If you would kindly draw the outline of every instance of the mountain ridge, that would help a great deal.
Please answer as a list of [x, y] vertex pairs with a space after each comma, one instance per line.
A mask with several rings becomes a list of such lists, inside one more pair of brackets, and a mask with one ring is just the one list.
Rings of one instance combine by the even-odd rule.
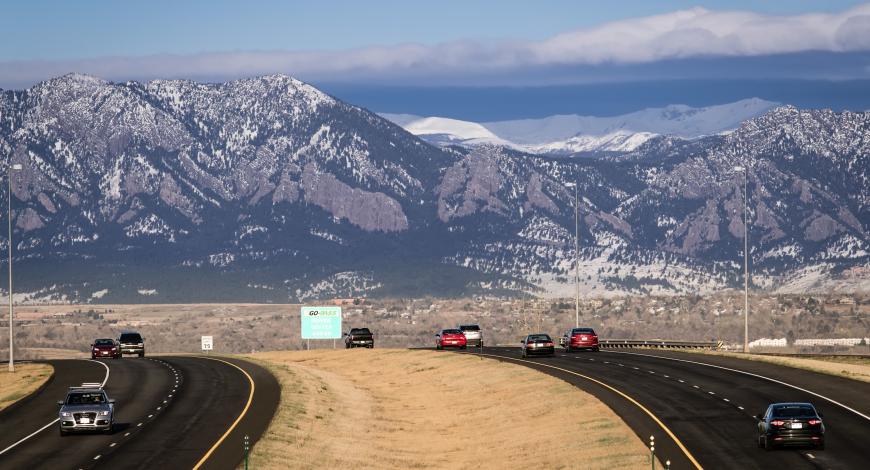
[[696, 108], [684, 105], [672, 105], [661, 108], [650, 108], [614, 117], [604, 117], [569, 115], [554, 115], [547, 118], [514, 120], [478, 123], [438, 117], [425, 117], [403, 114], [380, 114], [384, 117], [400, 125], [413, 134], [435, 144], [474, 146], [483, 143], [502, 145], [526, 152], [564, 156], [585, 152], [624, 152], [633, 150], [651, 138], [661, 135], [690, 139], [733, 131], [742, 122], [774, 107], [779, 104], [757, 98], [751, 98], [732, 103]]
[[183, 80], [113, 83], [90, 76], [66, 75], [24, 90], [0, 92], [0, 152], [25, 167], [13, 177], [16, 275], [20, 301], [166, 302], [239, 300], [285, 302], [335, 295], [517, 295], [523, 291], [545, 296], [573, 295], [573, 195], [567, 184], [580, 184], [582, 291], [594, 295], [703, 293], [737, 286], [742, 247], [742, 176], [732, 170], [749, 156], [754, 286], [774, 290], [790, 285], [868, 289], [861, 270], [868, 265], [870, 212], [867, 178], [870, 119], [866, 113], [842, 113], [781, 107], [749, 120], [731, 133], [688, 140], [660, 135], [602, 159], [567, 159], [535, 154], [489, 143], [472, 147], [430, 145], [383, 118], [342, 101], [289, 76], [274, 75], [211, 85]]

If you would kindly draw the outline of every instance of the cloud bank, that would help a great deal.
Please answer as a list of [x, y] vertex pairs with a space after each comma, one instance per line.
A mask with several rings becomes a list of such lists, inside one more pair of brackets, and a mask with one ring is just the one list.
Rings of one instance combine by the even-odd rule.
[[55, 61], [24, 61], [0, 63], [0, 87], [20, 86], [73, 71], [88, 73], [115, 80], [162, 78], [195, 78], [222, 79], [281, 72], [291, 74], [307, 80], [325, 80], [348, 81], [362, 79], [427, 77], [433, 74], [478, 75], [503, 71], [565, 66], [604, 66], [640, 64], [693, 58], [728, 57], [752, 57], [814, 51], [838, 53], [870, 50], [870, 3], [835, 14], [818, 13], [788, 16], [774, 16], [745, 11], [714, 11], [698, 8], [607, 23], [597, 27], [562, 33], [542, 41], [520, 41], [488, 42], [457, 41], [431, 46], [409, 44], [338, 51], [275, 51], [217, 52], [188, 55], [158, 55], [139, 57], [110, 57], [91, 59]]

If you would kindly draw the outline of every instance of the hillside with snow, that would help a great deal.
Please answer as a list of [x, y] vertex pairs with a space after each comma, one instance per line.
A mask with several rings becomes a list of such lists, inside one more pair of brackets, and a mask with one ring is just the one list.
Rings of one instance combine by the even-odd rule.
[[[752, 101], [740, 107], [694, 110], [679, 107], [645, 112], [659, 127], [636, 130], [643, 117], [606, 118], [584, 126], [608, 137], [608, 158], [554, 158], [526, 150], [556, 137], [572, 144], [571, 153], [591, 145], [568, 118], [536, 130], [530, 123], [495, 126], [451, 120], [406, 118], [400, 126], [291, 77], [274, 75], [215, 84], [178, 80], [116, 83], [73, 73], [24, 90], [0, 92], [0, 154], [24, 168], [11, 176], [17, 299], [30, 302], [156, 302], [237, 301], [283, 302], [342, 296], [571, 295], [575, 255], [580, 259], [581, 291], [603, 295], [703, 293], [740, 286], [743, 234], [743, 174], [734, 172], [735, 165], [749, 166], [750, 247], [754, 286], [779, 292], [824, 290], [834, 286], [870, 291], [870, 114], [776, 107], [729, 129], [742, 113], [753, 113], [767, 104]], [[580, 188], [580, 252], [574, 253], [574, 198], [569, 183]], [[432, 146], [405, 129], [427, 136], [462, 136], [446, 147]]]
[[614, 117], [601, 117], [570, 115], [559, 115], [538, 119], [528, 119], [478, 123], [439, 117], [422, 117], [405, 114], [381, 114], [387, 119], [403, 127], [411, 133], [437, 145], [456, 145], [473, 146], [486, 143], [505, 146], [513, 149], [532, 153], [563, 156], [580, 153], [609, 152], [626, 152], [634, 150], [649, 139], [662, 135], [691, 139], [730, 132], [737, 128], [742, 122], [760, 115], [778, 104], [754, 98], [727, 104], [698, 108], [681, 105], [673, 105], [662, 108], [652, 108]]

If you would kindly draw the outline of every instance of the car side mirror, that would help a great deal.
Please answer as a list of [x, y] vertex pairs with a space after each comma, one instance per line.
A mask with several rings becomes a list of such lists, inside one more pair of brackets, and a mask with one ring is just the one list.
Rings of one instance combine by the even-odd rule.
[[115, 403], [115, 399], [110, 399], [107, 401], [111, 404], [114, 404]]
[[757, 414], [756, 416], [755, 414], [755, 418], [759, 421], [762, 421], [763, 420], [763, 416], [761, 414]]
[[61, 400], [56, 402], [58, 406], [63, 406], [64, 402]]

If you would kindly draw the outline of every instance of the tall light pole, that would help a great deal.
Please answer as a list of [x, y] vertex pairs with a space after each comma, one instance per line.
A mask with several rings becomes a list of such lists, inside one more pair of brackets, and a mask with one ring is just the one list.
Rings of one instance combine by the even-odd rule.
[[11, 202], [13, 194], [11, 180], [13, 171], [22, 170], [22, 164], [13, 164], [7, 167], [8, 171], [7, 177], [8, 183], [8, 198], [7, 202], [8, 216], [8, 264], [9, 286], [8, 295], [9, 317], [9, 362], [8, 366], [9, 372], [14, 372], [13, 343], [13, 292], [12, 249], [13, 242], [12, 237], [12, 225]]
[[747, 198], [748, 194], [747, 190], [748, 178], [748, 167], [735, 167], [735, 171], [743, 171], [743, 204], [744, 238], [744, 299], [745, 303], [744, 308], [744, 338], [743, 353], [749, 353], [748, 330], [749, 298], [748, 297], [748, 281], [749, 277], [748, 262], [748, 203]]
[[575, 291], [575, 326], [579, 325], [579, 300], [580, 296], [579, 275], [579, 208], [578, 185], [576, 182], [567, 184], [574, 187], [574, 205], [575, 227], [575, 250], [574, 269]]

